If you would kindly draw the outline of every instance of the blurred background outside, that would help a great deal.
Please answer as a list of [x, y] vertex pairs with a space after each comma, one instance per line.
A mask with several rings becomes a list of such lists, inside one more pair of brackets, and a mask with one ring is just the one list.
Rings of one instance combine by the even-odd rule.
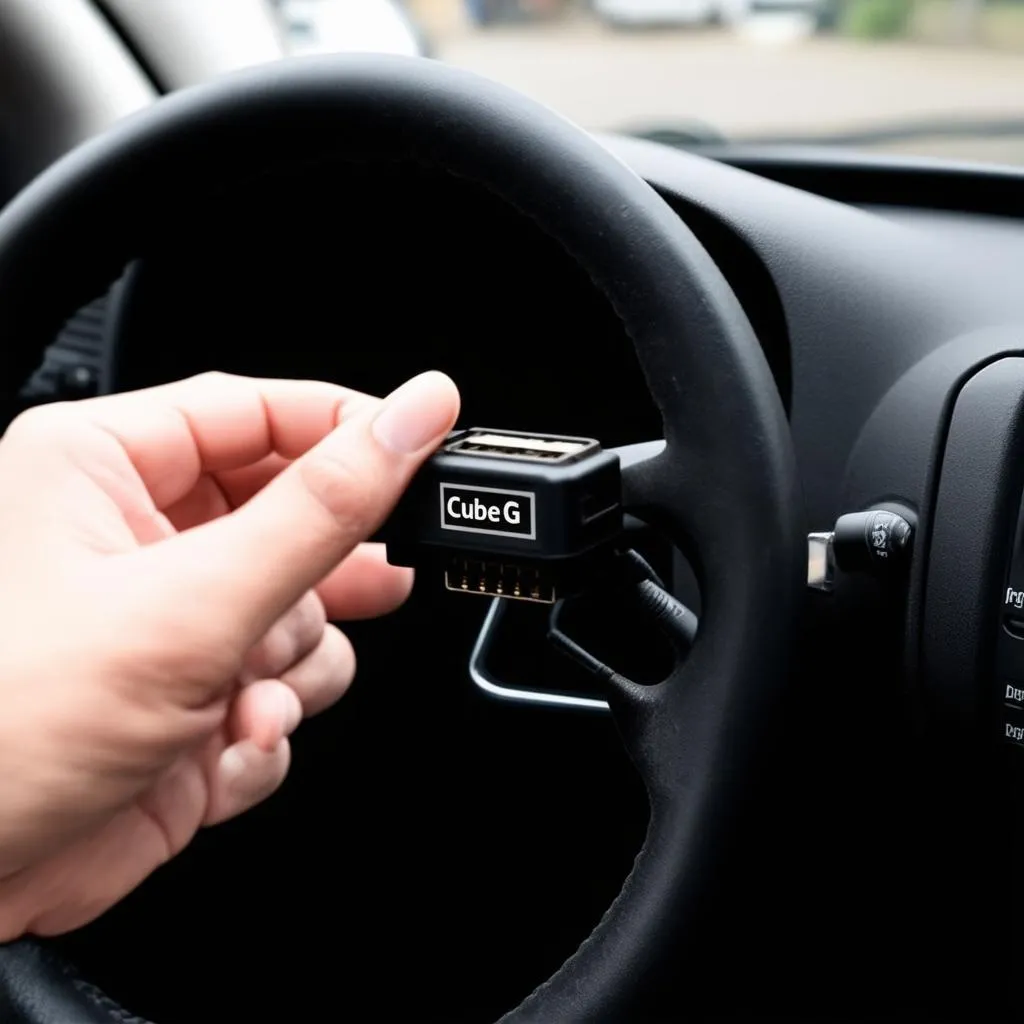
[[[684, 144], [703, 141], [805, 142], [849, 146], [859, 149], [1024, 164], [1024, 0], [387, 0], [399, 8], [416, 35], [422, 52], [503, 81], [550, 105], [588, 129], [634, 132]], [[368, 0], [338, 0], [350, 13]], [[308, 7], [333, 0], [301, 0]]]

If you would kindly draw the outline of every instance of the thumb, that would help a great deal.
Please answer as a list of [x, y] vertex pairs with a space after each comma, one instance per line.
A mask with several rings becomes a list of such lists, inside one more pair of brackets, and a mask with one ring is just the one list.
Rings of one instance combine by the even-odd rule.
[[453, 382], [444, 374], [431, 371], [411, 379], [378, 404], [358, 411], [278, 475], [260, 492], [234, 512], [136, 552], [139, 558], [153, 560], [138, 576], [148, 580], [148, 597], [170, 611], [177, 629], [199, 628], [228, 634], [240, 653], [257, 641], [304, 593], [317, 584], [360, 543], [380, 528], [416, 471], [452, 428], [459, 412], [459, 394]]

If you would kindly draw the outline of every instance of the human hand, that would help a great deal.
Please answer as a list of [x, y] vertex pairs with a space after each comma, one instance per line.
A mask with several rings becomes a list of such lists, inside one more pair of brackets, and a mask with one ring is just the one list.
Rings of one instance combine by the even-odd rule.
[[288, 737], [301, 720], [335, 702], [350, 683], [356, 665], [350, 643], [328, 620], [377, 616], [401, 604], [411, 587], [411, 572], [387, 565], [379, 546], [359, 543], [378, 529], [417, 468], [450, 430], [459, 411], [458, 393], [449, 378], [434, 372], [413, 379], [383, 401], [322, 382], [260, 380], [211, 374], [148, 390], [33, 409], [14, 421], [0, 443], [0, 941], [70, 930], [99, 915], [187, 845], [199, 828], [238, 815], [273, 792], [285, 778], [290, 756]]

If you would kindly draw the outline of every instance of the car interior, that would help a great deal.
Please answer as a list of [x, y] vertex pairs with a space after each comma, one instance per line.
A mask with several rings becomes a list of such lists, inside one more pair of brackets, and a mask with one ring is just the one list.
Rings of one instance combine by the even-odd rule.
[[352, 693], [297, 734], [290, 778], [274, 798], [241, 818], [208, 830], [113, 910], [78, 932], [0, 947], [0, 1006], [10, 1021], [654, 1021], [788, 1018], [1014, 1020], [1023, 934], [1021, 769], [1024, 764], [1024, 287], [1024, 169], [944, 158], [865, 154], [829, 146], [693, 144], [585, 131], [529, 97], [437, 59], [369, 54], [285, 58], [259, 3], [222, 48], [210, 3], [160, 0], [189, 19], [154, 29], [140, 0], [4, 0], [0, 12], [0, 374], [5, 422], [33, 404], [156, 385], [207, 371], [331, 380], [378, 395], [430, 367], [452, 375], [464, 399], [460, 425], [594, 439], [620, 454], [627, 541], [699, 625], [685, 650], [613, 590], [583, 594], [565, 628], [612, 671], [595, 674], [550, 643], [549, 607], [450, 592], [435, 574], [420, 572], [410, 601], [392, 617], [346, 625], [361, 665]]

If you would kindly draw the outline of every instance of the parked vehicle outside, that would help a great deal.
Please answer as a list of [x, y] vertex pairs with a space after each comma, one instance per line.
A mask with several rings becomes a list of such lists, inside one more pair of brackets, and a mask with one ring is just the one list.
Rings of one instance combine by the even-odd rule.
[[592, 0], [591, 6], [596, 16], [611, 27], [630, 27], [695, 26], [715, 24], [737, 24], [754, 15], [765, 13], [794, 13], [816, 16], [821, 0]]

